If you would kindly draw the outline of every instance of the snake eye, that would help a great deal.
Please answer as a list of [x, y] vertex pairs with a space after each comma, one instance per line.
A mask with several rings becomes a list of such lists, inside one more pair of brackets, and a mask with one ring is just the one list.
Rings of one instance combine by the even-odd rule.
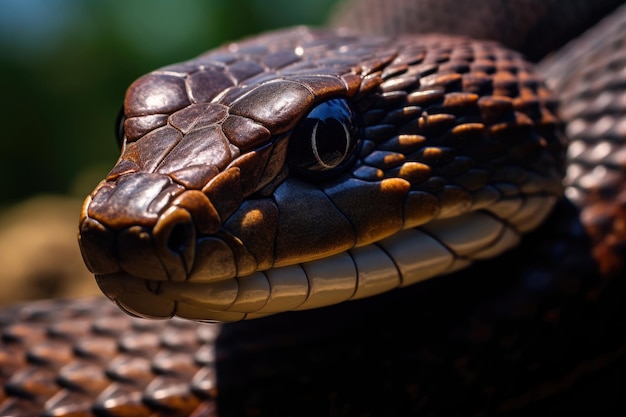
[[296, 127], [291, 136], [287, 154], [287, 158], [290, 168], [295, 174], [311, 179], [325, 179], [340, 171], [352, 161], [359, 143], [354, 115], [347, 101], [343, 99], [331, 99], [320, 104], [311, 111]]
[[124, 114], [124, 110], [122, 107], [118, 113], [115, 124], [116, 132], [116, 138], [118, 146], [120, 149], [123, 147], [124, 133], [124, 123], [126, 119], [125, 115]]

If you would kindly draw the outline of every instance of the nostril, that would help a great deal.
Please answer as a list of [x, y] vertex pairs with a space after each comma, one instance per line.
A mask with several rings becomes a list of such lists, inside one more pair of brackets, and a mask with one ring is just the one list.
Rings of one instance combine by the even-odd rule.
[[152, 242], [156, 251], [156, 255], [160, 264], [166, 269], [169, 279], [176, 281], [182, 281], [186, 279], [194, 264], [195, 254], [196, 231], [194, 222], [188, 211], [174, 205], [163, 212], [157, 221], [152, 231]]
[[176, 253], [183, 253], [189, 244], [192, 237], [192, 232], [190, 229], [191, 226], [187, 223], [178, 223], [173, 227], [169, 236], [166, 243], [169, 250]]

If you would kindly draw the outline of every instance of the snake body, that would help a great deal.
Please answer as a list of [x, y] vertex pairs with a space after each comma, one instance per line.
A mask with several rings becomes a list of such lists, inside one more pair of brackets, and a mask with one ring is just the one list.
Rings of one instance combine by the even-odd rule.
[[[607, 55], [591, 36], [563, 54], [571, 60], [542, 63], [549, 83], [566, 98], [562, 112], [570, 121], [565, 200], [558, 202], [565, 159], [557, 101], [531, 66], [517, 54], [490, 42], [439, 36], [363, 36], [342, 30], [290, 29], [239, 42], [144, 76], [131, 86], [126, 96], [122, 154], [115, 167], [86, 201], [81, 218], [81, 250], [105, 294], [133, 315], [227, 321], [266, 317], [222, 326], [181, 320], [147, 321], [126, 316], [108, 301], [51, 302], [3, 311], [0, 368], [5, 390], [0, 415], [88, 415], [379, 415], [504, 413], [546, 398], [624, 354], [624, 312], [619, 299], [626, 293], [621, 275], [623, 248], [622, 206], [623, 158], [623, 49], [623, 9], [598, 32], [613, 53]], [[300, 140], [311, 149], [315, 129], [325, 129], [339, 139], [341, 146], [305, 155], [293, 143]], [[584, 44], [607, 62], [593, 58], [580, 79], [561, 77], [560, 64], [574, 69]], [[308, 115], [330, 111], [335, 121], [302, 126]], [[594, 64], [614, 70], [614, 75], [595, 78]], [[503, 256], [462, 271], [469, 263], [507, 251]], [[556, 203], [558, 207], [542, 230], [520, 237], [541, 224]], [[578, 104], [596, 96], [595, 107]], [[410, 285], [444, 272], [445, 276]], [[511, 251], [521, 238], [527, 243]]]

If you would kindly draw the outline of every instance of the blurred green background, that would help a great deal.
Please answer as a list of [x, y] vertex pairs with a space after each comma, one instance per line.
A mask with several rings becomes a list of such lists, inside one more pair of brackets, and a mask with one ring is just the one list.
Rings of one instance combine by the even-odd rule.
[[155, 68], [190, 58], [222, 43], [265, 30], [298, 24], [323, 25], [335, 0], [260, 0], [214, 1], [190, 0], [175, 1], [159, 0], [0, 0], [0, 77], [2, 97], [0, 153], [0, 209], [36, 194], [51, 193], [84, 197], [113, 165], [118, 155], [114, 137], [114, 123], [127, 87], [134, 79]]

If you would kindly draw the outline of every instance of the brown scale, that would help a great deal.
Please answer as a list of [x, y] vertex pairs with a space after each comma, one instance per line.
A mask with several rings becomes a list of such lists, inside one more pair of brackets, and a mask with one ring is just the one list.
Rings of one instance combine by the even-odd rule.
[[[424, 170], [394, 182], [388, 172], [409, 160], [441, 167], [442, 157], [421, 158], [426, 153], [451, 153], [443, 159], [470, 158], [500, 182], [499, 171], [510, 165], [527, 166], [554, 184], [548, 192], [558, 192], [558, 174], [546, 168], [551, 157], [558, 158], [560, 142], [551, 131], [557, 122], [543, 116], [543, 102], [537, 99], [542, 84], [524, 83], [530, 70], [518, 54], [503, 50], [493, 43], [479, 44], [466, 39], [424, 37], [416, 47], [414, 38], [356, 37], [352, 35], [295, 29], [276, 44], [259, 49], [256, 41], [244, 41], [189, 62], [170, 66], [140, 78], [129, 88], [125, 102], [125, 125], [133, 125], [133, 119], [170, 113], [167, 126], [159, 126], [139, 137], [127, 138], [120, 161], [85, 206], [81, 238], [87, 262], [103, 283], [107, 274], [125, 273], [143, 279], [185, 281], [195, 271], [210, 271], [210, 264], [202, 260], [194, 267], [195, 247], [180, 239], [201, 239], [217, 233], [216, 226], [230, 217], [245, 218], [254, 208], [241, 203], [256, 193], [274, 198], [264, 209], [281, 213], [276, 224], [263, 223], [275, 240], [273, 252], [252, 250], [253, 260], [239, 260], [251, 255], [245, 247], [258, 247], [240, 223], [229, 222], [225, 237], [231, 243], [199, 243], [198, 254], [218, 245], [223, 256], [234, 258], [226, 263], [240, 268], [221, 268], [216, 274], [223, 278], [226, 271], [241, 275], [251, 272], [250, 265], [276, 266], [320, 258], [364, 242], [371, 242], [396, 232], [400, 227], [389, 224], [384, 211], [366, 203], [391, 196], [387, 207], [403, 222], [416, 223], [404, 213], [409, 189], [429, 192], [438, 198], [446, 216], [468, 209], [468, 192], [459, 185], [469, 181], [474, 192], [479, 185], [473, 180], [463, 181], [460, 163], [431, 171]], [[329, 97], [350, 96], [356, 109], [372, 116], [361, 119], [363, 146], [354, 174], [349, 172], [324, 184], [305, 187], [288, 177], [284, 165], [289, 133], [308, 109]], [[487, 124], [482, 118], [481, 100], [487, 98], [463, 91], [465, 77], [472, 77], [471, 63], [475, 58], [493, 61], [493, 90], [483, 93], [516, 97], [523, 90], [524, 98]], [[195, 102], [193, 76], [208, 70], [218, 71], [232, 82], [223, 92], [210, 95], [211, 103]], [[372, 182], [372, 194], [345, 193], [353, 196], [337, 207], [333, 202], [350, 176]], [[98, 241], [110, 246], [108, 227], [115, 230], [119, 260], [89, 260]], [[422, 149], [387, 140], [398, 135], [424, 136]], [[536, 123], [545, 123], [542, 141], [527, 143], [528, 127]], [[541, 153], [544, 147], [553, 153], [530, 163], [527, 155]], [[288, 45], [301, 51], [299, 60], [281, 50]], [[319, 208], [319, 220], [296, 199]], [[268, 53], [285, 59], [273, 59], [271, 69], [263, 59]], [[192, 197], [192, 189], [201, 190], [209, 199]], [[290, 242], [301, 238], [308, 240], [300, 246]], [[375, 150], [378, 143], [385, 143], [386, 150]], [[421, 184], [408, 183], [406, 178], [416, 178]], [[179, 258], [169, 247], [181, 248]], [[322, 41], [327, 43], [327, 49], [318, 48]], [[366, 171], [365, 165], [381, 171]], [[168, 213], [157, 220], [156, 213]], [[450, 174], [459, 180], [451, 183]]]
[[531, 60], [538, 60], [550, 52], [557, 49], [608, 14], [623, 3], [621, 0], [606, 0], [590, 2], [586, 0], [520, 0], [514, 4], [506, 0], [387, 0], [383, 7], [378, 0], [345, 0], [339, 3], [330, 19], [331, 25], [388, 34], [407, 33], [443, 33], [469, 36], [478, 39], [496, 39], [512, 49], [524, 51]]
[[[568, 162], [571, 166], [566, 177], [569, 198], [582, 208], [581, 218], [591, 238], [595, 244], [594, 253], [604, 272], [622, 271], [624, 264], [624, 241], [626, 237], [625, 221], [626, 193], [623, 189], [626, 161], [621, 150], [626, 139], [626, 126], [622, 117], [626, 109], [626, 84], [623, 70], [626, 59], [624, 47], [623, 24], [626, 12], [622, 6], [616, 13], [601, 26], [590, 30], [586, 36], [541, 64], [546, 74], [550, 87], [562, 93], [560, 98], [562, 102], [561, 115], [569, 121], [567, 132], [571, 142]], [[602, 42], [597, 41], [602, 36]]]
[[[564, 202], [542, 231], [528, 237], [519, 249], [491, 263], [375, 298], [323, 309], [219, 327], [194, 323], [148, 321], [128, 317], [106, 301], [44, 303], [0, 311], [0, 378], [5, 389], [0, 398], [0, 415], [39, 415], [46, 406], [48, 415], [273, 415], [413, 415], [504, 414], [521, 410], [525, 415], [541, 411], [581, 410], [579, 398], [589, 398], [589, 386], [577, 387], [573, 382], [619, 361], [624, 352], [624, 279], [606, 282], [597, 271], [575, 209]], [[401, 207], [407, 223], [420, 224], [439, 214], [442, 200], [449, 211], [472, 203], [473, 195], [464, 190], [463, 180], [472, 183], [489, 171], [479, 167], [467, 168], [462, 155], [446, 155], [445, 135], [429, 144], [423, 135], [404, 136], [403, 132], [380, 142], [392, 153], [398, 144], [411, 143], [411, 152], [442, 163], [434, 169], [467, 170], [463, 179], [436, 177], [421, 165], [407, 167], [411, 178], [428, 185], [428, 191], [407, 189], [408, 179], [390, 179], [384, 190], [399, 200], [390, 209]], [[444, 89], [469, 88], [470, 93], [485, 94], [493, 88], [544, 97], [540, 86], [525, 76], [513, 83], [509, 67], [481, 63], [479, 71], [458, 77], [429, 78], [443, 84], [403, 97], [413, 110], [389, 109], [396, 119], [414, 124], [430, 106], [454, 117], [459, 101], [446, 111]], [[495, 138], [509, 136], [519, 160], [527, 159], [543, 146], [541, 142], [516, 142], [530, 124], [553, 126], [551, 103], [547, 103], [549, 115], [529, 107], [505, 99], [484, 97], [471, 104], [484, 119], [485, 127], [466, 121], [453, 128], [470, 139], [488, 128]], [[616, 200], [611, 180], [607, 187], [585, 187], [588, 172], [570, 180], [582, 191], [581, 200], [599, 201], [581, 216], [592, 236], [607, 236], [596, 255], [601, 261], [614, 261], [623, 249], [621, 194]], [[178, 171], [163, 189], [191, 211], [176, 183], [210, 181], [202, 189], [218, 212], [205, 221], [228, 218], [245, 199], [238, 169], [217, 175], [207, 171], [194, 180]], [[312, 189], [281, 189], [264, 211], [280, 208], [304, 212], [312, 196], [329, 208], [313, 222], [337, 224], [338, 245], [347, 249], [355, 243], [351, 227], [336, 207], [341, 205], [339, 193], [331, 204], [332, 189]], [[140, 139], [150, 128], [162, 128], [164, 107], [154, 117], [138, 114], [125, 122]], [[521, 167], [512, 166], [499, 172], [501, 183], [490, 186], [503, 196], [520, 192], [510, 181], [525, 175]], [[290, 247], [278, 239], [274, 255], [255, 255], [262, 259], [306, 256], [309, 248], [301, 241]], [[383, 81], [379, 74], [361, 91], [354, 75], [341, 75], [346, 91], [353, 95], [374, 91]], [[166, 103], [167, 112], [183, 108], [192, 100], [181, 94], [179, 81], [165, 82], [175, 101]], [[624, 113], [620, 84], [597, 83], [612, 88], [609, 109]], [[240, 59], [236, 51], [223, 51], [212, 56], [210, 61], [228, 65]], [[118, 267], [108, 256], [90, 261], [90, 268], [109, 271]], [[606, 178], [623, 178], [621, 160], [616, 152]], [[424, 58], [418, 51], [389, 73], [402, 74], [405, 62], [422, 62]], [[240, 47], [240, 54], [267, 54], [266, 46]], [[603, 396], [590, 398], [595, 412], [611, 405]], [[573, 395], [557, 403], [544, 399], [569, 388]], [[225, 103], [238, 102], [248, 91], [222, 96]], [[503, 75], [495, 88], [483, 75], [498, 72]], [[265, 66], [290, 63], [292, 58], [275, 56]], [[382, 181], [375, 170], [354, 181]], [[269, 35], [266, 44], [285, 44], [284, 35]], [[268, 116], [261, 111], [250, 114], [253, 127]], [[386, 59], [364, 65], [367, 71], [379, 71]], [[203, 71], [184, 64], [170, 67], [172, 71]], [[503, 154], [494, 138], [487, 156]], [[434, 64], [420, 64], [425, 75], [437, 70]], [[106, 243], [117, 238], [106, 231], [98, 238]], [[619, 138], [620, 126], [603, 130]], [[364, 213], [354, 212], [353, 216], [368, 226]], [[394, 218], [384, 228], [387, 232], [398, 227]], [[593, 148], [593, 139], [583, 136], [584, 147]], [[326, 61], [342, 67], [346, 62], [328, 57]], [[280, 205], [281, 200], [300, 201], [300, 205]], [[558, 154], [558, 137], [551, 144], [553, 154]], [[271, 221], [279, 230], [291, 224]], [[274, 124], [269, 130], [281, 131], [286, 125]], [[137, 170], [129, 159], [123, 170]], [[578, 132], [599, 131], [584, 125]], [[313, 51], [324, 37], [311, 42]], [[401, 171], [406, 162], [389, 169]], [[605, 203], [607, 188], [610, 200], [619, 204]], [[354, 173], [369, 168], [361, 164]], [[88, 227], [102, 229], [96, 221]], [[381, 121], [374, 117], [369, 120], [376, 125]], [[582, 108], [573, 98], [573, 108]]]
[[[0, 408], [2, 415], [38, 415], [45, 410], [48, 415], [89, 416], [95, 412], [106, 415], [152, 416], [157, 415], [189, 415], [213, 395], [214, 385], [206, 378], [204, 391], [196, 384], [192, 393], [190, 382], [203, 366], [211, 365], [214, 358], [211, 354], [202, 360], [196, 354], [202, 344], [214, 342], [217, 329], [201, 328], [192, 323], [170, 322], [149, 322], [129, 318], [105, 299], [80, 301], [69, 305], [63, 302], [39, 304], [36, 309], [27, 307], [2, 312], [2, 343], [0, 347], [0, 361], [1, 377], [6, 393]], [[17, 314], [21, 317], [19, 327], [9, 325], [14, 319], [9, 314]], [[19, 372], [9, 371], [19, 365]]]

